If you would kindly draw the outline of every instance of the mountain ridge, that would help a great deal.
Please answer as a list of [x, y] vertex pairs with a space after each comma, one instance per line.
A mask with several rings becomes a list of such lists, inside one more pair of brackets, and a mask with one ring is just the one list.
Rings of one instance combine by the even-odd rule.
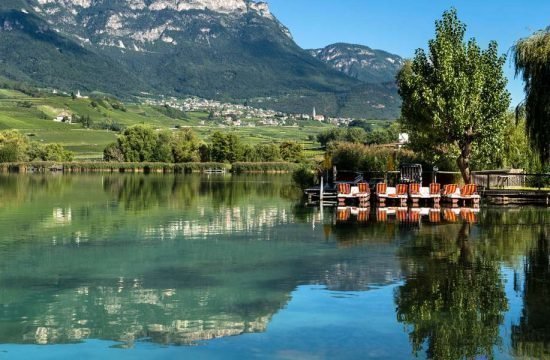
[[374, 83], [395, 82], [396, 75], [404, 63], [404, 59], [397, 55], [383, 50], [373, 49], [365, 45], [353, 44], [341, 42], [332, 44], [322, 48], [308, 50], [311, 55], [326, 63], [333, 68], [351, 77], [367, 83]]
[[[9, 17], [8, 24], [33, 24], [37, 26], [5, 27], [1, 30], [12, 37], [0, 37], [0, 49], [14, 46], [19, 50], [12, 56], [0, 53], [0, 74], [14, 80], [30, 81], [42, 86], [51, 86], [66, 90], [78, 88], [84, 91], [100, 90], [124, 97], [134, 97], [143, 92], [181, 97], [194, 95], [206, 98], [236, 102], [246, 101], [257, 107], [270, 106], [277, 110], [292, 112], [310, 112], [313, 105], [328, 115], [339, 116], [381, 118], [396, 118], [400, 103], [395, 89], [378, 83], [370, 85], [341, 73], [297, 45], [292, 38], [290, 31], [272, 15], [266, 3], [243, 0], [222, 1], [218, 0], [110, 0], [6, 0], [0, 7], [0, 19]], [[367, 97], [364, 103], [349, 104], [347, 99], [359, 99], [362, 95]], [[215, 10], [207, 8], [201, 8], [204, 4], [216, 5]]]

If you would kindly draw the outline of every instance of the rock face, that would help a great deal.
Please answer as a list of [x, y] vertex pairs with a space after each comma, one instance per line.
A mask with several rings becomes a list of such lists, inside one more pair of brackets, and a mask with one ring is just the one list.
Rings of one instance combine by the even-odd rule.
[[397, 74], [405, 62], [400, 56], [379, 50], [374, 50], [366, 46], [340, 43], [330, 45], [322, 49], [318, 49], [310, 50], [311, 55], [326, 63], [335, 69], [355, 78], [367, 83], [375, 83], [394, 82]]
[[[322, 114], [374, 118], [394, 118], [398, 115], [399, 101], [394, 87], [367, 85], [334, 69], [313, 57], [294, 42], [288, 29], [272, 15], [266, 3], [249, 0], [1, 0], [0, 7], [0, 29], [16, 29], [0, 39], [0, 64], [0, 74], [16, 80], [33, 82], [41, 86], [53, 86], [65, 90], [72, 90], [77, 87], [84, 91], [100, 90], [122, 97], [140, 96], [142, 92], [182, 97], [192, 95], [213, 99], [241, 102], [246, 100], [251, 106], [268, 107], [283, 111], [309, 113], [314, 105]], [[100, 74], [92, 80], [89, 73]], [[96, 68], [95, 63], [105, 64], [102, 68]], [[21, 22], [32, 25], [20, 27]], [[109, 81], [98, 80], [105, 76]], [[104, 75], [107, 67], [109, 76]]]
[[220, 25], [224, 29], [236, 28], [237, 22], [245, 17], [256, 16], [274, 22], [282, 33], [288, 36], [290, 32], [272, 16], [266, 3], [259, 3], [243, 0], [75, 0], [30, 0], [35, 12], [43, 16], [50, 25], [62, 32], [74, 35], [83, 45], [90, 44], [115, 47], [137, 51], [145, 51], [144, 46], [159, 41], [176, 46], [178, 34], [184, 33], [186, 37], [199, 42], [206, 42], [220, 35], [211, 25]]

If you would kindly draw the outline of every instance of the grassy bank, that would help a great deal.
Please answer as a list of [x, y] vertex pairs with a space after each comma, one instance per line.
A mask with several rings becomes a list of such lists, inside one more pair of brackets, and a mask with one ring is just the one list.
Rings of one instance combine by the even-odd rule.
[[96, 172], [119, 173], [175, 173], [179, 174], [188, 173], [206, 173], [212, 171], [220, 171], [231, 172], [239, 174], [244, 173], [289, 173], [297, 167], [298, 164], [277, 162], [275, 163], [241, 163], [230, 164], [222, 163], [188, 163], [172, 164], [168, 163], [129, 163], [107, 162], [69, 162], [65, 163], [49, 162], [27, 162], [25, 163], [4, 163], [0, 164], [0, 173], [48, 173], [52, 172], [67, 173], [92, 173]]
[[290, 173], [298, 167], [298, 164], [285, 162], [271, 162], [249, 163], [240, 162], [232, 164], [232, 172], [237, 174], [244, 173]]

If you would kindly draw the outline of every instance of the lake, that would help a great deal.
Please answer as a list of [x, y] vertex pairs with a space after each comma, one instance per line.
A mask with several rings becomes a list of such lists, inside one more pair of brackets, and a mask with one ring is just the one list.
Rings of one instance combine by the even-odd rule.
[[474, 358], [521, 359], [550, 357], [550, 211], [545, 208], [504, 209], [483, 207], [478, 211], [403, 214], [325, 210], [301, 207], [300, 192], [293, 188], [289, 176], [110, 175], [0, 175], [0, 359], [98, 359], [178, 358], [203, 359], [401, 359], [416, 358], [453, 359]]

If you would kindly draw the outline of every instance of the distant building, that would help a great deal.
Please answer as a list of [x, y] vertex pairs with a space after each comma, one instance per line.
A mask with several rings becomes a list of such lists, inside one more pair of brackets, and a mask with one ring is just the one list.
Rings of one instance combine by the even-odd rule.
[[76, 98], [81, 99], [86, 99], [89, 97], [85, 96], [82, 96], [80, 92], [80, 90], [78, 90], [75, 96]]
[[71, 124], [72, 122], [73, 115], [66, 111], [64, 111], [60, 113], [54, 118], [55, 123], [56, 122], [63, 122]]
[[409, 143], [409, 134], [407, 133], [400, 133], [398, 139], [398, 143], [399, 147], [403, 146]]

